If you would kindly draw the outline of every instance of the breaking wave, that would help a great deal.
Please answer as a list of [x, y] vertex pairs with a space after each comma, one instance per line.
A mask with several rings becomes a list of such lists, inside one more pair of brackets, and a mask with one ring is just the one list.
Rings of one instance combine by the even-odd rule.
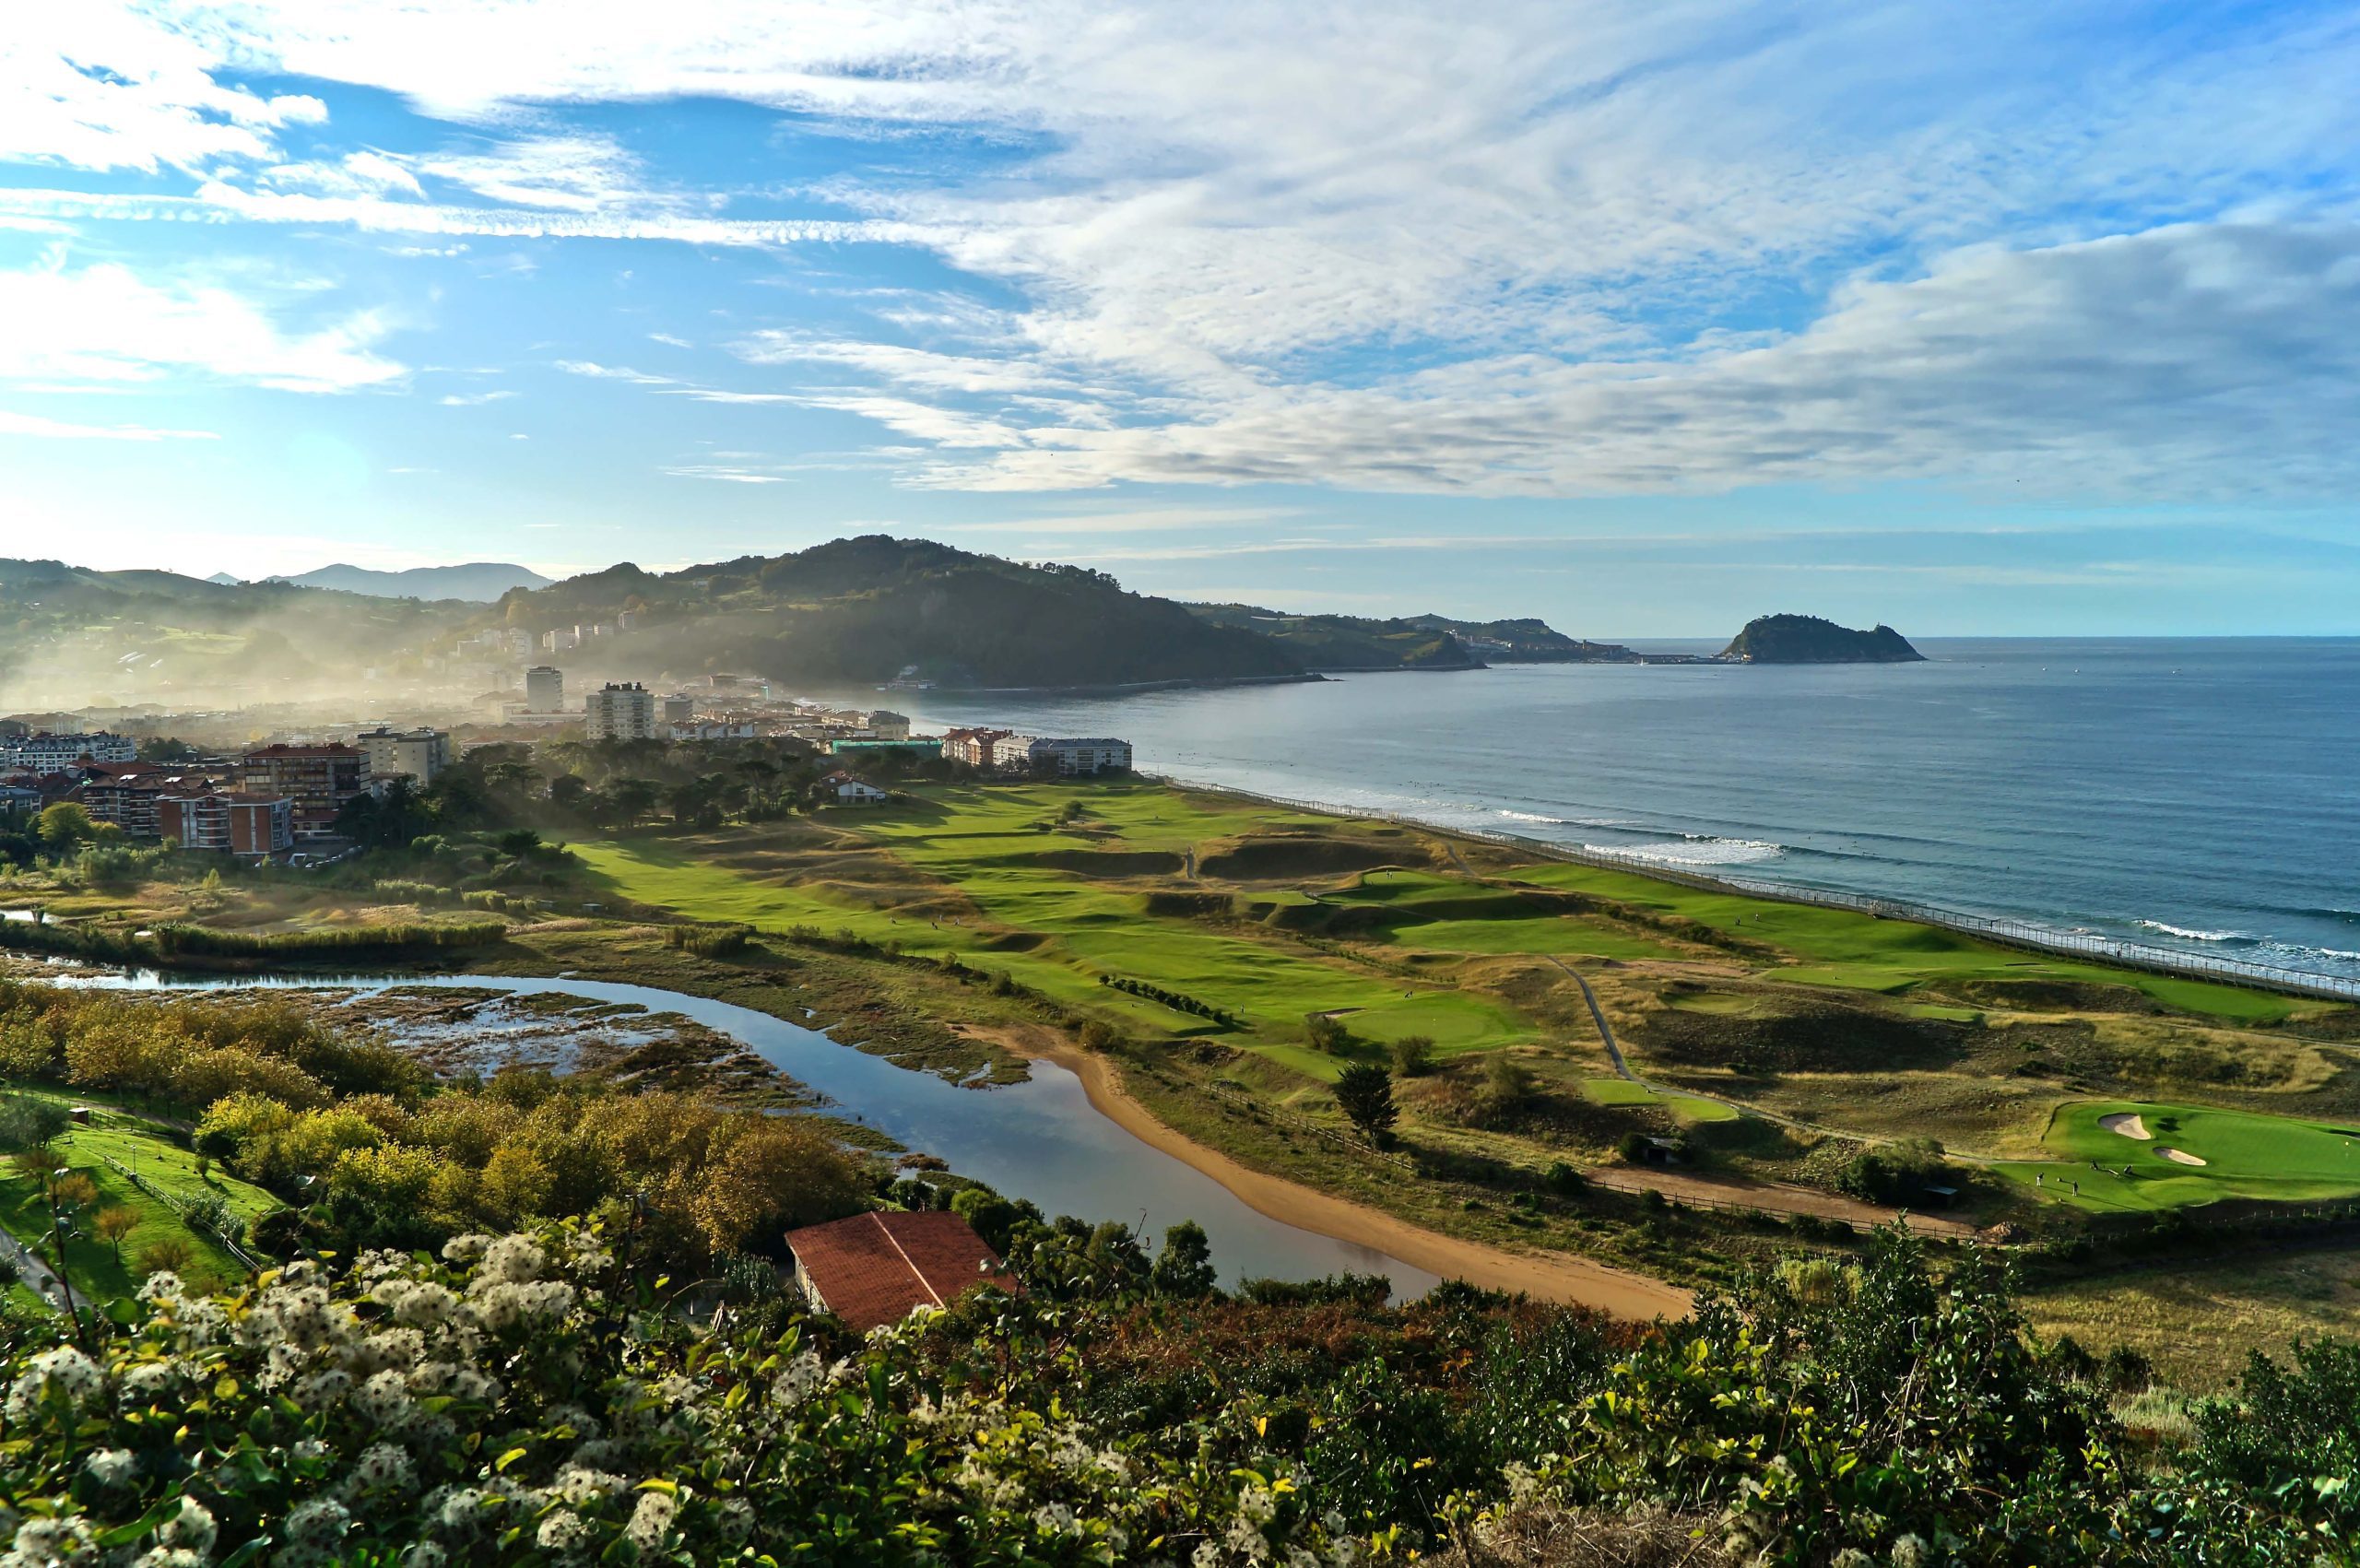
[[1776, 858], [1785, 853], [1784, 845], [1764, 841], [1721, 838], [1710, 835], [1683, 835], [1682, 839], [1627, 845], [1584, 845], [1591, 852], [1673, 866], [1713, 867], [1759, 864]]

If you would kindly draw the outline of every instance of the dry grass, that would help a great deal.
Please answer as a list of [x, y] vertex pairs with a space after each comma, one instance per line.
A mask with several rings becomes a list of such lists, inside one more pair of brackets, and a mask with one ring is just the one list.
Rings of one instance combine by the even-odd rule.
[[2360, 1250], [2310, 1252], [2246, 1258], [2175, 1269], [2158, 1269], [2037, 1287], [2026, 1293], [2024, 1304], [2043, 1335], [2068, 1333], [2094, 1353], [2125, 1344], [2147, 1354], [2162, 1380], [2192, 1392], [2215, 1392], [2226, 1387], [2256, 1348], [2279, 1356], [2296, 1337], [2350, 1336], [2360, 1305]]

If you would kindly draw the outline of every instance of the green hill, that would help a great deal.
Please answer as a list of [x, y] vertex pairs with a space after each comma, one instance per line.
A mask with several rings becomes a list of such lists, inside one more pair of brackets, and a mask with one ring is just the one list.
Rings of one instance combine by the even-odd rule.
[[1848, 629], [1817, 617], [1780, 614], [1758, 618], [1749, 623], [1719, 655], [1722, 659], [1761, 664], [1903, 663], [1923, 661], [1923, 656], [1893, 628], [1881, 624], [1870, 631]]
[[0, 711], [41, 705], [75, 706], [221, 700], [268, 688], [267, 701], [301, 698], [309, 682], [344, 681], [464, 619], [472, 606], [377, 598], [282, 583], [222, 584], [159, 571], [100, 572], [53, 560], [0, 560]]
[[1109, 575], [1080, 568], [1013, 562], [928, 542], [868, 535], [775, 557], [748, 557], [655, 575], [628, 563], [538, 590], [511, 592], [495, 613], [507, 624], [534, 630], [632, 610], [640, 617], [629, 643], [632, 663], [678, 673], [750, 669], [785, 679], [875, 684], [912, 669], [917, 677], [961, 688], [1062, 688], [1301, 677], [1305, 662], [1269, 638], [1200, 619], [1174, 602], [1127, 591]]
[[1449, 630], [1403, 619], [1379, 619], [1336, 615], [1292, 614], [1243, 604], [1190, 604], [1187, 611], [1205, 622], [1262, 636], [1277, 643], [1310, 668], [1322, 671], [1398, 669], [1469, 669], [1481, 667], [1481, 661]]

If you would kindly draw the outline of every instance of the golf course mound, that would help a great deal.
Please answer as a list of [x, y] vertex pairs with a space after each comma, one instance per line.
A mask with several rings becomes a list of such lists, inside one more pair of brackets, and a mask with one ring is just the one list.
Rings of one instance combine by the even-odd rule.
[[1010, 863], [1027, 867], [1060, 870], [1092, 878], [1118, 879], [1143, 877], [1176, 877], [1186, 866], [1180, 854], [1149, 850], [1117, 851], [1067, 848], [1007, 857]]
[[2151, 1014], [2161, 1010], [2150, 996], [2128, 985], [2058, 978], [1970, 980], [1943, 987], [1963, 999], [1988, 1008], [2028, 1012], [2081, 1012]]
[[1267, 881], [1365, 872], [1386, 867], [1424, 867], [1430, 858], [1422, 847], [1402, 836], [1390, 836], [1383, 842], [1324, 835], [1262, 835], [1239, 841], [1230, 848], [1203, 857], [1198, 866], [1201, 875], [1233, 881]]
[[1958, 1023], [1864, 1008], [1813, 1006], [1788, 1011], [1711, 1012], [1668, 1007], [1652, 1012], [1627, 1032], [1626, 1043], [1640, 1046], [1652, 1060], [1704, 1067], [1732, 1067], [1785, 1073], [1882, 1071], [1937, 1067], [1960, 1057], [1969, 1032]]
[[1185, 890], [1151, 890], [1141, 896], [1141, 910], [1147, 915], [1195, 919], [1218, 919], [1233, 915], [1237, 912], [1234, 895], [1221, 892]]

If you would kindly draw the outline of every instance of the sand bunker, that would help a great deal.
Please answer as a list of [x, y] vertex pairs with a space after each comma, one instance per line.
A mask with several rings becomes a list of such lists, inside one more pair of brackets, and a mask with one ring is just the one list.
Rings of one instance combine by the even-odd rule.
[[2136, 1114], [2115, 1114], [2100, 1117], [2097, 1124], [2102, 1129], [2138, 1140], [2148, 1140], [2153, 1137], [2143, 1125], [2142, 1115]]
[[2201, 1167], [2209, 1162], [2204, 1159], [2177, 1149], [2159, 1146], [2154, 1151], [2160, 1156], [2181, 1165]]

